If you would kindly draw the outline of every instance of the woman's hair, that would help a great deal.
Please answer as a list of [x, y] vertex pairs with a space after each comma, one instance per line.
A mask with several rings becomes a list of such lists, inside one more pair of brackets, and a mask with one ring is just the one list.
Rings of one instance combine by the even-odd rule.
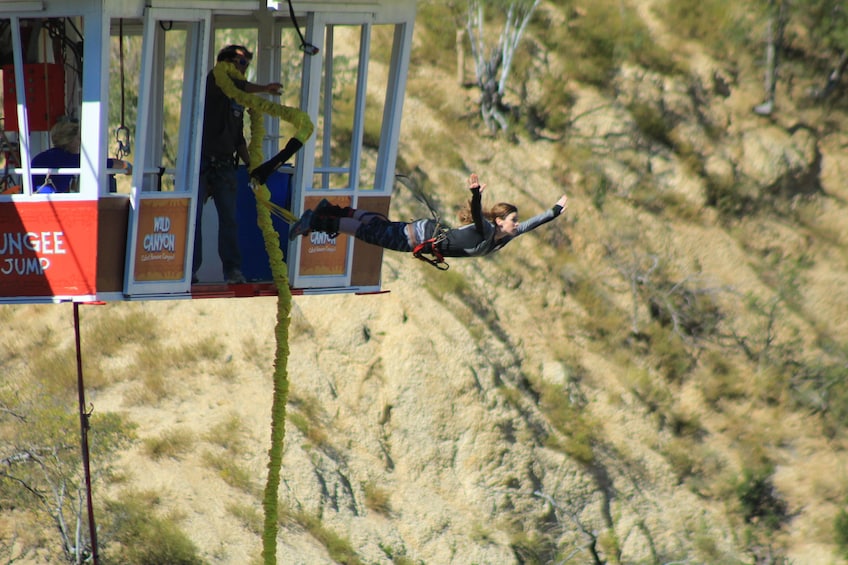
[[[495, 205], [488, 211], [483, 211], [483, 217], [492, 222], [497, 218], [505, 219], [509, 214], [519, 211], [515, 205], [508, 203], [502, 202]], [[465, 207], [460, 211], [459, 216], [460, 223], [463, 225], [470, 224], [474, 222], [471, 210], [470, 200]]]
[[53, 146], [65, 149], [80, 138], [80, 130], [79, 123], [73, 120], [67, 119], [61, 119], [51, 128], [50, 135]]

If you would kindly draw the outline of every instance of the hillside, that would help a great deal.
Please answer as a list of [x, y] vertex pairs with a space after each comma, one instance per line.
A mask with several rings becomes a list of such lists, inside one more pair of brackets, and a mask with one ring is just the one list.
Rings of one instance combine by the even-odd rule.
[[[603, 85], [577, 79], [567, 53], [548, 49], [543, 22], [530, 28], [526, 64], [511, 103], [539, 109], [542, 126], [511, 138], [487, 133], [476, 116], [476, 91], [457, 85], [457, 73], [433, 45], [438, 7], [423, 2], [405, 105], [398, 171], [433, 199], [450, 222], [466, 197], [465, 177], [475, 171], [487, 185], [483, 204], [512, 201], [526, 219], [568, 193], [568, 213], [487, 259], [452, 260], [444, 273], [402, 254], [388, 253], [383, 264], [384, 295], [296, 297], [291, 321], [290, 398], [282, 476], [279, 562], [288, 564], [725, 563], [845, 563], [848, 548], [847, 397], [843, 384], [848, 370], [848, 223], [846, 100], [824, 106], [809, 103], [803, 93], [819, 79], [787, 61], [795, 80], [778, 86], [778, 110], [766, 118], [750, 111], [762, 98], [762, 73], [753, 60], [719, 58], [696, 42], [682, 41], [649, 3], [639, 3], [638, 18], [673, 64], [662, 69], [624, 59]], [[96, 509], [106, 536], [137, 507], [146, 520], [184, 533], [204, 563], [259, 563], [276, 309], [274, 298], [119, 304], [82, 308], [94, 419], [114, 411], [136, 426], [134, 437], [96, 487]], [[9, 383], [43, 381], [18, 393], [22, 401], [42, 394], [75, 402], [70, 305], [3, 307], [0, 312], [7, 337], [0, 362]], [[566, 27], [577, 37], [592, 11], [573, 13], [548, 4], [536, 20]], [[397, 219], [425, 216], [428, 211], [400, 184], [390, 214]], [[13, 509], [0, 518], [0, 530], [30, 537]], [[556, 98], [546, 80], [559, 79]]]

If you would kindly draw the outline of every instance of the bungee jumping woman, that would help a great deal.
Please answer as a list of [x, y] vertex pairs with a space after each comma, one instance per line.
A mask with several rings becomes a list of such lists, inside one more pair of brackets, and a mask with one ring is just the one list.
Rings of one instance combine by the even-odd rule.
[[[441, 229], [436, 219], [420, 219], [409, 222], [392, 221], [378, 213], [333, 205], [323, 199], [314, 210], [306, 210], [290, 230], [289, 237], [293, 240], [298, 236], [313, 231], [331, 234], [343, 233], [382, 248], [403, 252], [411, 252], [418, 258], [426, 261], [443, 270], [448, 268], [444, 257], [474, 257], [488, 255], [497, 251], [515, 238], [553, 220], [567, 209], [567, 196], [563, 194], [551, 208], [523, 222], [518, 222], [518, 207], [508, 203], [498, 203], [487, 212], [482, 211], [482, 193], [487, 185], [479, 183], [477, 174], [471, 174], [468, 180], [468, 187], [472, 195], [469, 205], [460, 215], [460, 221], [465, 225], [452, 229]], [[433, 259], [424, 256], [431, 255]]]

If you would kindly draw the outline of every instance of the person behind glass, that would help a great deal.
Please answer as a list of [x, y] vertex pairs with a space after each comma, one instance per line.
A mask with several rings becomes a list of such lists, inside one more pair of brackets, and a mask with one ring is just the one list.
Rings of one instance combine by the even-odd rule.
[[[80, 127], [78, 121], [63, 116], [50, 130], [50, 136], [53, 147], [38, 154], [31, 161], [32, 168], [45, 168], [49, 169], [70, 168], [78, 169], [80, 165], [80, 152], [81, 144]], [[65, 193], [78, 191], [78, 175], [52, 174], [33, 174], [32, 178], [34, 188], [36, 193]], [[123, 169], [127, 175], [132, 171], [131, 163], [122, 160], [109, 158], [107, 162], [107, 167], [113, 169]], [[110, 192], [117, 192], [114, 176], [110, 174]]]
[[482, 193], [487, 185], [479, 183], [477, 174], [471, 174], [468, 180], [468, 187], [471, 192], [471, 199], [468, 205], [460, 214], [461, 227], [447, 230], [435, 237], [437, 230], [436, 220], [430, 219], [421, 219], [410, 222], [394, 222], [377, 213], [332, 205], [323, 199], [314, 210], [307, 210], [290, 230], [290, 240], [311, 231], [348, 234], [371, 244], [395, 251], [433, 254], [441, 261], [441, 257], [476, 257], [494, 253], [518, 236], [528, 232], [554, 219], [567, 209], [567, 196], [563, 194], [552, 207], [523, 222], [518, 222], [518, 210], [516, 206], [502, 202], [495, 205], [487, 213], [482, 210]]
[[[200, 173], [192, 274], [192, 283], [198, 282], [197, 273], [202, 263], [202, 231], [201, 222], [203, 205], [210, 197], [214, 200], [218, 217], [218, 253], [222, 263], [224, 278], [228, 284], [237, 284], [246, 282], [241, 270], [241, 257], [237, 237], [238, 232], [236, 203], [238, 187], [236, 169], [240, 160], [249, 166], [249, 153], [243, 131], [243, 121], [244, 107], [226, 95], [217, 84], [211, 70], [206, 77], [205, 107], [203, 121]], [[230, 61], [241, 73], [245, 73], [253, 57], [252, 53], [243, 45], [228, 45], [219, 51], [216, 62]], [[281, 83], [254, 84], [244, 80], [233, 80], [236, 87], [247, 93], [263, 93], [280, 94], [282, 87]]]

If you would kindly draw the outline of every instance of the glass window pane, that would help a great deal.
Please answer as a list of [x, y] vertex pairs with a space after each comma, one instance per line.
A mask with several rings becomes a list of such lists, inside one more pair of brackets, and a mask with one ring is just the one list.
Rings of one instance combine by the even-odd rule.
[[[82, 73], [82, 53], [81, 18], [39, 18], [15, 20], [2, 20], [3, 64], [3, 145], [7, 148], [3, 159], [9, 167], [22, 165], [21, 161], [28, 153], [31, 166], [40, 170], [31, 176], [34, 191], [47, 192], [74, 193], [79, 191], [80, 143], [80, 108]], [[12, 43], [16, 33], [20, 38], [19, 51], [22, 63], [20, 70], [15, 68]], [[23, 137], [23, 124], [19, 123], [18, 104], [25, 104], [29, 136]], [[18, 75], [22, 76], [23, 85], [18, 85]], [[23, 184], [19, 175], [15, 182]], [[19, 21], [17, 29], [11, 27]]]
[[394, 25], [381, 25], [372, 27], [368, 68], [368, 78], [367, 91], [365, 99], [365, 112], [363, 118], [363, 149], [360, 169], [359, 188], [365, 190], [373, 190], [376, 176], [376, 166], [378, 159], [389, 74], [394, 37]]
[[328, 26], [326, 32], [325, 59], [320, 93], [319, 114], [315, 129], [316, 142], [314, 187], [329, 189], [351, 189], [351, 158], [353, 146], [353, 132], [362, 26]]
[[[164, 95], [162, 111], [163, 123], [161, 146], [162, 150], [160, 167], [164, 167], [167, 174], [162, 177], [161, 191], [175, 191], [174, 180], [174, 174], [177, 164], [177, 156], [180, 151], [179, 143], [180, 139], [181, 111], [181, 106], [184, 84], [184, 66], [186, 54], [186, 31], [184, 26], [176, 26], [165, 34], [164, 69], [163, 83]], [[179, 190], [187, 190], [189, 187], [179, 187]]]

